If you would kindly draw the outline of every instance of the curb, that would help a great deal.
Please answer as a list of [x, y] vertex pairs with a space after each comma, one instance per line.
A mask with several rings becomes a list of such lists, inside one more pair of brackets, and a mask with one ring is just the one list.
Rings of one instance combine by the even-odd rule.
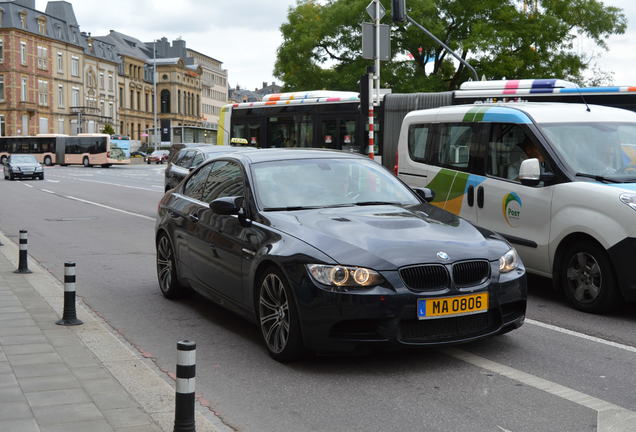
[[[161, 429], [166, 432], [173, 432], [174, 424], [175, 394], [175, 385], [174, 378], [160, 371], [152, 361], [146, 358], [127, 342], [117, 335], [116, 331], [77, 297], [77, 316], [85, 323], [81, 326], [67, 327], [67, 330], [76, 335]], [[64, 290], [63, 284], [44, 268], [32, 257], [28, 255], [28, 264], [33, 273], [23, 276], [52, 308], [58, 313], [63, 309]], [[196, 403], [196, 431], [201, 432], [228, 432], [235, 431], [226, 425], [208, 409]], [[12, 264], [17, 265], [18, 246], [0, 231], [0, 251]], [[169, 341], [173, 344], [177, 341]]]

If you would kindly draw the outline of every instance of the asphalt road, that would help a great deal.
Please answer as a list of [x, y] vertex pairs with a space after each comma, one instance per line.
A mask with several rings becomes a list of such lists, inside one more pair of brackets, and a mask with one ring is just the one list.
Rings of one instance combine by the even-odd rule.
[[[154, 357], [158, 366], [167, 372], [175, 369], [175, 341], [185, 338], [197, 341], [197, 392], [210, 403], [211, 408], [230, 428], [245, 431], [394, 431], [415, 430], [438, 431], [591, 431], [608, 429], [616, 413], [627, 416], [636, 408], [636, 331], [636, 305], [628, 305], [612, 315], [598, 316], [572, 311], [551, 289], [549, 280], [531, 277], [527, 324], [517, 331], [481, 342], [445, 350], [410, 350], [359, 356], [317, 357], [286, 366], [271, 360], [262, 345], [256, 327], [237, 316], [197, 296], [176, 303], [163, 298], [158, 289], [155, 270], [154, 217], [163, 188], [163, 166], [132, 165], [112, 168], [47, 167], [45, 181], [0, 182], [0, 230], [15, 240], [19, 229], [29, 230], [29, 253], [61, 280], [64, 261], [77, 261], [78, 295], [138, 349]], [[615, 430], [636, 432], [636, 417]]]

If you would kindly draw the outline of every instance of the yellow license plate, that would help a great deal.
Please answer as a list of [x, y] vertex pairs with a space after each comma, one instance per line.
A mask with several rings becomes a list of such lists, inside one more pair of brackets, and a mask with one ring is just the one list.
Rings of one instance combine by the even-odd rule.
[[431, 319], [473, 314], [480, 313], [488, 311], [488, 292], [475, 294], [440, 298], [421, 298], [417, 300], [417, 311], [418, 319]]

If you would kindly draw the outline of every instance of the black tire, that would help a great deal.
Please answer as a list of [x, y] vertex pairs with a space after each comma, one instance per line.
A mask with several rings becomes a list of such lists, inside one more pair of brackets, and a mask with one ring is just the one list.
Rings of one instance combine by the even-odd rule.
[[39, 176], [39, 180], [43, 181], [44, 179], [44, 175], [43, 174]]
[[111, 164], [102, 164], [101, 167], [104, 168], [110, 168], [111, 166]]
[[48, 156], [47, 155], [44, 159], [44, 165], [47, 166], [52, 166], [52, 161], [50, 157]]
[[91, 167], [89, 160], [89, 158], [88, 157], [84, 157], [82, 162], [84, 167], [89, 168], [87, 167]]
[[149, 160], [148, 159], [147, 164], [151, 164], [151, 161]]
[[272, 267], [262, 273], [257, 282], [257, 293], [256, 304], [257, 320], [261, 335], [270, 356], [280, 362], [289, 362], [297, 360], [303, 357], [305, 351], [302, 339], [299, 320], [293, 296], [287, 280], [279, 269]]
[[172, 243], [166, 234], [161, 234], [158, 239], [156, 246], [157, 252], [156, 257], [157, 273], [160, 290], [164, 296], [169, 299], [175, 299], [183, 297], [187, 294], [187, 289], [179, 283], [177, 275], [177, 269], [174, 257], [174, 251]]
[[590, 241], [578, 241], [571, 244], [565, 251], [560, 262], [558, 279], [566, 299], [573, 307], [579, 310], [592, 313], [601, 313], [609, 311], [616, 307], [620, 299], [615, 275], [606, 251], [599, 245]]
[[7, 158], [6, 156], [2, 156], [1, 158], [0, 156], [0, 164], [4, 165], [6, 162]]

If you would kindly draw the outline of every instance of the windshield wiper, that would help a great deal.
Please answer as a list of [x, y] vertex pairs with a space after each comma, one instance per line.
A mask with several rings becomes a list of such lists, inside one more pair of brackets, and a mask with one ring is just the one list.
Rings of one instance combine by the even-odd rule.
[[315, 209], [324, 208], [321, 206], [288, 206], [286, 207], [269, 207], [263, 208], [263, 211], [293, 211], [311, 209]]
[[376, 201], [366, 201], [362, 202], [358, 202], [352, 204], [359, 206], [383, 205], [403, 205], [403, 203], [397, 202]]
[[599, 181], [607, 183], [623, 183], [624, 179], [613, 178], [599, 175], [584, 173], [577, 172], [574, 176], [589, 178]]

